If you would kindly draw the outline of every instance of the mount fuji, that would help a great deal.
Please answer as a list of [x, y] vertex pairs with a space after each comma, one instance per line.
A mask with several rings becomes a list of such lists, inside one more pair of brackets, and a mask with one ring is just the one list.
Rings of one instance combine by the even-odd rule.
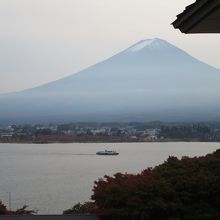
[[220, 88], [220, 70], [212, 67], [194, 58], [187, 53], [164, 40], [156, 38], [141, 41], [126, 49], [112, 57], [77, 73], [56, 81], [31, 89], [26, 90], [19, 92], [0, 95], [0, 123], [60, 122], [79, 121], [150, 121], [154, 120], [173, 121], [191, 121], [220, 120], [220, 104], [219, 100]]

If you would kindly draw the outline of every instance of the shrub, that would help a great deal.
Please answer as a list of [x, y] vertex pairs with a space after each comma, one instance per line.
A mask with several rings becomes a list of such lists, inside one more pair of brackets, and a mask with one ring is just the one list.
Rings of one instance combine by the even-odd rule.
[[90, 214], [93, 210], [95, 206], [94, 202], [85, 202], [84, 204], [78, 203], [75, 205], [70, 209], [64, 210], [63, 213], [65, 215], [80, 214]]
[[120, 219], [133, 220], [137, 219], [162, 220], [197, 220], [220, 219], [220, 150], [217, 151], [204, 157], [196, 157], [192, 158], [184, 157], [181, 159], [174, 157], [169, 157], [163, 164], [151, 169], [147, 169], [137, 175], [116, 173], [113, 177], [107, 176], [96, 181], [94, 186], [92, 198], [95, 204], [93, 212], [100, 216], [101, 219]]

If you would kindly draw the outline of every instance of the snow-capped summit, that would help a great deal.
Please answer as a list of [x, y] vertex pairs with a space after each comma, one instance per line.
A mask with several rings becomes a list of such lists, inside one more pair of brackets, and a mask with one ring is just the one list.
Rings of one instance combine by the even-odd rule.
[[142, 40], [130, 47], [125, 51], [128, 52], [137, 52], [142, 50], [146, 48], [151, 50], [160, 49], [168, 48], [173, 47], [173, 46], [166, 41], [158, 38], [152, 38], [154, 39], [150, 39]]

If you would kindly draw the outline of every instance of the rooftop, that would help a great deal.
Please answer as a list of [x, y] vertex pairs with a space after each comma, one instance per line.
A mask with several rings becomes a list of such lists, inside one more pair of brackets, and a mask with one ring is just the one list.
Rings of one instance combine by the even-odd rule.
[[172, 23], [173, 27], [178, 29], [182, 32], [187, 34], [190, 33], [220, 33], [220, 0], [197, 0], [196, 2], [186, 7], [184, 11], [178, 15], [177, 14], [177, 19]]
[[98, 220], [98, 217], [91, 215], [22, 215], [18, 216], [4, 215], [0, 215], [0, 220]]

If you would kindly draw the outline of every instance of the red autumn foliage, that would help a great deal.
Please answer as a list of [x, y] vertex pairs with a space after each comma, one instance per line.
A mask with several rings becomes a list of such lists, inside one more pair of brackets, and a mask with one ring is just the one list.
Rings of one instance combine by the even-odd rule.
[[220, 149], [214, 153], [204, 157], [192, 158], [184, 157], [180, 160], [175, 157], [169, 157], [165, 163], [152, 169], [148, 168], [141, 173], [136, 175], [132, 174], [127, 174], [116, 173], [113, 177], [107, 176], [96, 181], [94, 186], [92, 198], [94, 201], [94, 209], [89, 211], [94, 213], [104, 220], [111, 220], [115, 219], [120, 220], [138, 220], [142, 219], [157, 220], [183, 220], [187, 219], [194, 220], [216, 220], [220, 218]]

